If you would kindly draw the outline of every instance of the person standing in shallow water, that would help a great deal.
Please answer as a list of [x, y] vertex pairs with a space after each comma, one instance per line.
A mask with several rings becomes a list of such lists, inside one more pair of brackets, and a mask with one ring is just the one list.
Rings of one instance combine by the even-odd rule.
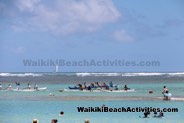
[[20, 88], [20, 83], [19, 82], [15, 82], [16, 86], [17, 86], [17, 90], [21, 89]]
[[164, 100], [170, 100], [171, 94], [170, 92], [169, 94], [169, 89], [165, 86], [164, 85], [162, 93], [164, 97]]
[[28, 83], [27, 89], [31, 89], [31, 85]]
[[165, 94], [163, 93], [169, 92], [168, 88], [165, 86], [164, 85], [162, 93]]
[[2, 85], [0, 83], [0, 90], [2, 90]]
[[35, 88], [33, 89], [38, 90], [38, 86], [35, 82], [34, 87]]

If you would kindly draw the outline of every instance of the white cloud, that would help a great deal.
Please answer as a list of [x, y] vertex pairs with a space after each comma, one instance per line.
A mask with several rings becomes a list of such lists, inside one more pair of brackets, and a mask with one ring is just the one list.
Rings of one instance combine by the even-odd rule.
[[15, 4], [20, 11], [30, 11], [30, 12], [34, 10], [35, 9], [37, 4], [39, 4], [40, 0], [16, 0]]
[[119, 31], [115, 31], [112, 35], [113, 39], [117, 40], [115, 41], [124, 42], [133, 42], [134, 40], [134, 38], [128, 34], [125, 30], [117, 30]]
[[14, 21], [14, 24], [12, 25], [13, 29], [20, 30], [25, 30], [29, 31], [31, 30], [44, 31], [48, 31], [54, 34], [58, 35], [63, 34], [61, 35], [79, 32], [91, 32], [95, 31], [99, 29], [105, 24], [112, 23], [117, 21], [121, 15], [121, 14], [114, 5], [112, 1], [110, 0], [53, 0], [51, 5], [47, 4], [44, 3], [44, 1], [38, 0], [17, 0], [16, 5], [19, 10], [19, 15], [18, 21]]

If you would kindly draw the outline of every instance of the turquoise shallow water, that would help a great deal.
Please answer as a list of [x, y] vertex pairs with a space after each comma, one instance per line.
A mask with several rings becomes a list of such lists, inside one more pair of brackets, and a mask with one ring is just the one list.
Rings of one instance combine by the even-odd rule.
[[[94, 77], [77, 77], [72, 75], [70, 76], [50, 75], [38, 77], [13, 77], [8, 76], [4, 77], [0, 76], [0, 82], [4, 87], [11, 83], [15, 87], [14, 81], [13, 80], [21, 82], [21, 86], [22, 88], [26, 87], [28, 82], [32, 84], [37, 83], [39, 87], [46, 87], [49, 89], [45, 91], [31, 92], [26, 92], [0, 91], [0, 123], [29, 123], [35, 118], [39, 119], [40, 123], [48, 123], [54, 118], [58, 119], [60, 123], [83, 123], [85, 119], [90, 119], [92, 123], [118, 123], [122, 122], [135, 123], [184, 123], [183, 115], [184, 117], [184, 101], [164, 101], [161, 99], [154, 99], [158, 97], [162, 97], [161, 91], [162, 91], [164, 84], [168, 87], [173, 96], [177, 98], [184, 98], [184, 77], [167, 77], [163, 76], [147, 77], [130, 77], [126, 78], [119, 76], [110, 76], [106, 77], [102, 76]], [[165, 119], [154, 118], [150, 118], [146, 119], [142, 118], [139, 118], [139, 116], [143, 116], [143, 112], [125, 113], [81, 113], [77, 112], [77, 106], [91, 107], [101, 106], [104, 104], [109, 107], [133, 107], [131, 108], [140, 107], [169, 108], [178, 108], [179, 112], [175, 112], [165, 113]], [[68, 88], [68, 86], [73, 86], [79, 82], [83, 82], [84, 81], [88, 82], [94, 81], [107, 82], [112, 81], [122, 87], [126, 84], [131, 88], [135, 88], [135, 92], [118, 93], [114, 93], [100, 92], [99, 93], [93, 92], [59, 92], [59, 88], [60, 89]], [[99, 97], [100, 99], [88, 99], [74, 98], [76, 100], [66, 99], [66, 97]], [[153, 97], [153, 99], [143, 100], [145, 99], [132, 99], [133, 96], [137, 98], [142, 97], [148, 98], [149, 97]], [[60, 110], [65, 112], [64, 116], [59, 117]], [[152, 89], [154, 92], [152, 95], [147, 92]], [[49, 96], [50, 93], [55, 94], [54, 98]], [[108, 100], [103, 98], [108, 97]], [[125, 100], [123, 99], [129, 97]], [[119, 96], [121, 99], [119, 100]]]
[[[30, 123], [30, 122], [33, 118], [37, 118], [39, 119], [41, 123], [45, 123], [49, 122], [52, 118], [56, 118], [58, 119], [60, 123], [70, 123], [68, 122], [77, 123], [82, 123], [86, 118], [91, 120], [91, 122], [96, 123], [102, 123], [100, 122], [109, 123], [123, 122], [136, 123], [170, 123], [182, 123], [184, 122], [183, 115], [184, 117], [184, 112], [183, 102], [174, 102], [152, 101], [17, 101], [19, 100], [13, 101], [7, 100], [5, 101], [0, 101], [1, 108], [0, 113], [0, 122], [3, 123]], [[84, 107], [93, 106], [100, 106], [103, 104], [107, 105], [105, 106], [114, 107], [123, 107], [121, 106], [128, 107], [126, 106], [135, 107], [142, 107], [149, 106], [159, 108], [172, 107], [176, 107], [180, 110], [179, 111], [178, 113], [165, 113], [166, 118], [162, 119], [158, 119], [150, 118], [149, 119], [139, 118], [139, 116], [142, 116], [142, 113], [81, 113], [77, 112], [77, 106], [86, 106]], [[61, 111], [65, 111], [64, 116], [60, 117], [59, 116], [59, 112]], [[3, 104], [3, 109], [2, 107]]]

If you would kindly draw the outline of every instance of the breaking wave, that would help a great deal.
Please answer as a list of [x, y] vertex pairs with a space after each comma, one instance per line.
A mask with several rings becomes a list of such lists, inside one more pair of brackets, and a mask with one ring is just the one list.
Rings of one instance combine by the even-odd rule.
[[61, 75], [61, 76], [64, 75], [70, 76], [75, 75], [80, 77], [93, 76], [115, 76], [113, 77], [117, 76], [122, 77], [120, 76], [125, 77], [142, 77], [157, 76], [175, 77], [184, 77], [184, 72], [170, 73], [160, 73], [156, 72], [152, 73], [142, 73], [144, 72], [138, 73], [114, 73], [116, 72], [108, 73], [97, 73], [93, 72], [93, 73], [88, 72], [74, 73], [68, 74], [70, 73], [7, 73], [3, 72], [5, 73], [0, 73], [0, 77], [26, 77], [30, 76], [34, 77], [39, 76], [48, 76], [52, 75], [50, 76], [58, 75], [56, 76]]
[[38, 76], [42, 76], [43, 74], [29, 73], [0, 73], [0, 76], [7, 77], [11, 76], [12, 77], [22, 77], [31, 76], [35, 77]]
[[170, 77], [177, 76], [183, 76], [184, 78], [184, 72], [179, 72], [181, 73], [177, 72], [179, 73], [158, 73], [154, 72], [156, 73], [76, 73], [77, 76], [83, 76], [81, 77], [90, 76], [123, 76], [127, 77], [131, 76], [129, 77], [134, 76], [166, 76]]

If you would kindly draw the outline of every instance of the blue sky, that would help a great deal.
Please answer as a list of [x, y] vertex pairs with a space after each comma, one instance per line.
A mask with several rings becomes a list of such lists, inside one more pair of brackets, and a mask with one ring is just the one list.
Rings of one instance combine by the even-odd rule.
[[78, 71], [87, 72], [91, 71], [96, 72], [110, 72], [115, 71], [128, 72], [159, 71], [157, 72], [183, 71], [184, 65], [184, 59], [183, 55], [184, 51], [184, 27], [183, 0], [155, 0], [153, 1], [143, 0], [75, 0], [0, 0], [0, 72], [51, 72], [55, 69], [52, 67], [39, 67], [41, 66], [34, 67], [32, 66], [28, 67], [24, 66], [23, 61], [25, 59], [31, 59], [35, 60], [40, 59], [54, 59], [74, 60], [76, 61], [86, 59], [88, 60], [93, 59], [97, 60], [110, 59], [108, 60], [122, 59], [128, 61], [151, 61], [155, 60], [160, 61], [160, 66], [147, 66], [141, 67], [129, 66], [113, 67], [115, 66], [87, 67], [70, 67], [64, 66], [60, 67], [60, 72], [74, 72]]

